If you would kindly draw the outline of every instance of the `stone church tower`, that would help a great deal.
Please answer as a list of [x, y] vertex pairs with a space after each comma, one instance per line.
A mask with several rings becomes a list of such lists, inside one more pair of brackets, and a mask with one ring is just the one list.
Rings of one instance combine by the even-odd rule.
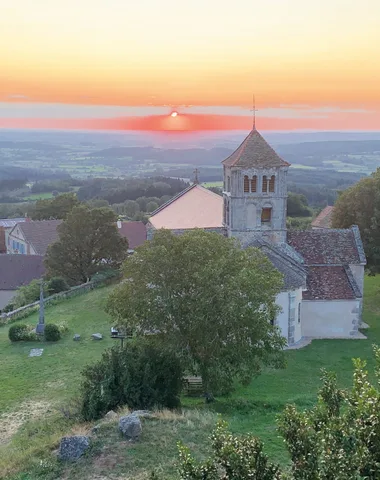
[[237, 237], [244, 244], [258, 237], [272, 243], [282, 243], [286, 241], [287, 172], [290, 164], [281, 159], [254, 127], [239, 147], [226, 159], [222, 162], [224, 170], [224, 184], [223, 188], [224, 210], [223, 221], [229, 237]]

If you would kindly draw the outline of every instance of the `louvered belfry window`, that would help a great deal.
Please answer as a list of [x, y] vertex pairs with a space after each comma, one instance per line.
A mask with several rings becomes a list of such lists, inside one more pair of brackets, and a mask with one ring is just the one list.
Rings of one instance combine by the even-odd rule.
[[245, 175], [244, 178], [244, 193], [248, 193], [249, 191], [249, 179], [247, 175]]
[[272, 208], [268, 207], [269, 208], [263, 208], [262, 210], [261, 219], [261, 223], [269, 223], [271, 222], [272, 212]]
[[253, 192], [253, 193], [257, 192], [257, 177], [258, 176], [254, 175], [251, 180], [251, 192]]
[[267, 176], [263, 176], [262, 183], [262, 191], [263, 193], [267, 193], [268, 189], [268, 181]]
[[270, 178], [269, 183], [269, 192], [275, 192], [275, 177], [273, 174]]

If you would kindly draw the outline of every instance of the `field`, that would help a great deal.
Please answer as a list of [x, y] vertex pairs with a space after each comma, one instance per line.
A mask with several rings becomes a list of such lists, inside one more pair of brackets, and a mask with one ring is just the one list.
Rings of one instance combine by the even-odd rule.
[[[204, 451], [206, 440], [219, 412], [227, 419], [235, 432], [252, 432], [263, 439], [266, 451], [273, 460], [284, 464], [288, 463], [288, 455], [276, 431], [275, 419], [287, 403], [294, 403], [305, 409], [315, 404], [319, 383], [320, 369], [324, 367], [337, 372], [340, 385], [349, 386], [351, 382], [353, 356], [368, 359], [369, 367], [373, 366], [372, 343], [380, 343], [380, 276], [365, 278], [365, 308], [364, 319], [370, 326], [367, 340], [316, 340], [303, 349], [286, 351], [287, 365], [286, 370], [266, 371], [246, 388], [240, 387], [231, 396], [220, 398], [210, 407], [205, 405], [202, 399], [183, 398], [184, 414], [161, 413], [158, 419], [145, 421], [142, 439], [137, 445], [126, 446], [117, 433], [116, 424], [102, 424], [90, 456], [73, 467], [62, 468], [50, 453], [58, 446], [60, 437], [67, 433], [88, 431], [92, 425], [74, 425], [74, 421], [64, 417], [60, 407], [69, 405], [71, 398], [77, 394], [82, 367], [100, 357], [103, 350], [114, 342], [108, 335], [110, 325], [108, 316], [102, 311], [110, 286], [46, 309], [47, 322], [66, 323], [70, 329], [64, 339], [55, 344], [21, 344], [11, 345], [7, 337], [8, 327], [0, 327], [0, 383], [1, 387], [0, 406], [0, 437], [4, 443], [0, 450], [0, 478], [19, 469], [29, 474], [12, 476], [11, 479], [26, 480], [62, 478], [69, 479], [112, 478], [145, 479], [152, 468], [156, 467], [172, 479], [176, 457], [176, 441], [182, 440], [198, 452]], [[28, 358], [29, 349], [42, 346], [44, 350], [42, 357]], [[92, 341], [89, 335], [96, 332], [103, 333], [104, 339], [98, 342]], [[34, 325], [37, 321], [37, 314], [23, 320]], [[73, 342], [72, 337], [75, 332], [81, 334], [83, 341]]]

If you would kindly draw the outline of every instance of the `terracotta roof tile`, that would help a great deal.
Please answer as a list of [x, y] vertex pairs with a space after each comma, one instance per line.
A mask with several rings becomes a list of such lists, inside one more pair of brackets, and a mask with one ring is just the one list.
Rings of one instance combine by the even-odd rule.
[[326, 206], [313, 221], [311, 224], [312, 227], [317, 228], [331, 228], [332, 212], [333, 214], [334, 207], [332, 206]]
[[118, 230], [121, 236], [128, 238], [128, 243], [129, 249], [134, 249], [140, 245], [146, 240], [147, 236], [146, 228], [143, 222], [137, 221], [133, 221], [129, 222], [121, 222], [120, 227]]
[[290, 164], [279, 157], [279, 156], [260, 134], [256, 129], [253, 129], [237, 149], [226, 159], [222, 163], [226, 166], [257, 167], [288, 167]]
[[337, 265], [360, 264], [362, 261], [353, 229], [338, 229], [320, 230], [295, 231], [288, 231], [287, 237], [287, 241], [303, 258], [306, 265]]
[[316, 266], [308, 267], [307, 284], [307, 290], [303, 292], [303, 300], [346, 300], [355, 299], [361, 297], [360, 292], [352, 276], [349, 271], [348, 267], [340, 266]]
[[219, 228], [223, 227], [222, 221], [223, 213], [223, 198], [198, 184], [194, 184], [163, 205], [153, 213], [149, 220], [152, 226], [157, 229], [164, 228], [174, 230], [201, 228]]
[[29, 284], [32, 280], [41, 278], [45, 274], [45, 269], [42, 256], [36, 255], [0, 254], [0, 290], [14, 290], [21, 286]]
[[43, 220], [39, 221], [29, 221], [22, 223], [18, 224], [19, 227], [23, 234], [25, 239], [34, 249], [37, 255], [45, 255], [47, 250], [48, 246], [58, 240], [59, 236], [57, 229], [58, 225], [63, 222], [61, 220]]

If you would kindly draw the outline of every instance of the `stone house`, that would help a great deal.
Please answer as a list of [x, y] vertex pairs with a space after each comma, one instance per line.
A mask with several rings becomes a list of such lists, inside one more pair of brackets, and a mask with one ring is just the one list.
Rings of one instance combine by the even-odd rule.
[[7, 252], [7, 248], [8, 238], [9, 233], [16, 224], [19, 223], [25, 222], [27, 220], [24, 218], [11, 218], [9, 219], [0, 219], [0, 254], [5, 253]]
[[275, 300], [282, 310], [273, 323], [279, 327], [289, 346], [296, 344], [304, 338], [361, 338], [359, 331], [361, 320], [365, 258], [363, 247], [358, 228], [354, 226], [345, 230], [325, 229], [287, 232], [286, 223], [287, 193], [287, 174], [290, 164], [281, 159], [254, 127], [238, 148], [223, 162], [223, 198], [210, 192], [206, 194], [203, 187], [192, 185], [154, 212], [148, 223], [148, 239], [160, 228], [166, 228], [178, 233], [195, 228], [203, 228], [217, 231], [222, 234], [239, 239], [242, 248], [255, 247], [262, 249], [272, 263], [284, 276], [283, 290]]
[[57, 241], [59, 236], [57, 229], [62, 220], [52, 220], [30, 221], [30, 220], [23, 223], [19, 223], [14, 226], [8, 234], [7, 243], [7, 253], [10, 254], [37, 255], [45, 255], [49, 245]]

